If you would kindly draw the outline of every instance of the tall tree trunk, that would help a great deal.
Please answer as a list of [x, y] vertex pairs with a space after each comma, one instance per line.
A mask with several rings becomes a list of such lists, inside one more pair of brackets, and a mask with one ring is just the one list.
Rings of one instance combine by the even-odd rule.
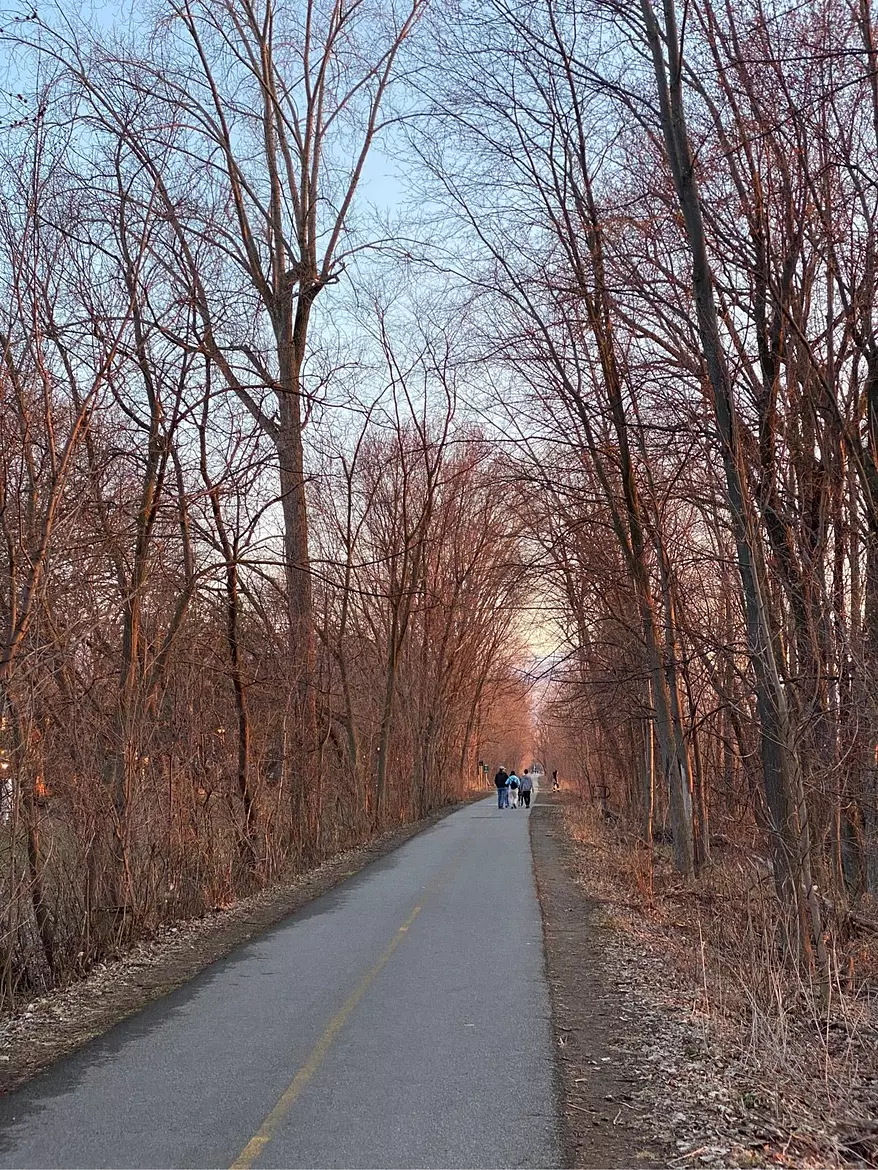
[[295, 734], [292, 805], [297, 844], [301, 859], [306, 866], [318, 858], [320, 850], [319, 814], [321, 777], [317, 775], [318, 747], [316, 688], [317, 653], [314, 621], [304, 460], [302, 392], [301, 376], [313, 293], [304, 288], [294, 302], [290, 293], [280, 315], [278, 354], [281, 374], [278, 409], [279, 425], [275, 441], [278, 453], [284, 527], [285, 561], [289, 623], [291, 688], [294, 696]]
[[746, 484], [731, 380], [722, 345], [698, 187], [683, 105], [682, 70], [674, 0], [664, 0], [666, 65], [662, 35], [650, 0], [641, 0], [658, 92], [662, 132], [692, 260], [692, 288], [703, 355], [712, 392], [717, 434], [721, 450], [747, 620], [751, 661], [755, 675], [764, 786], [771, 824], [771, 841], [778, 891], [798, 922], [799, 944], [809, 959], [813, 952], [812, 939], [807, 928], [809, 912], [814, 940], [822, 946], [822, 924], [816, 899], [811, 898], [810, 845], [802, 781], [793, 749], [789, 713], [778, 666], [767, 603], [767, 585]]

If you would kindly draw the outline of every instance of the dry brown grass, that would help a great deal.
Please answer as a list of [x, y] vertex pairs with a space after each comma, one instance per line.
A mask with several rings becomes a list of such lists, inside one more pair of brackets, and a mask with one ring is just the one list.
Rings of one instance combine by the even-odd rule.
[[[852, 934], [833, 942], [834, 969], [827, 1006], [819, 988], [803, 975], [782, 944], [783, 932], [770, 875], [758, 858], [741, 850], [719, 850], [696, 884], [685, 882], [673, 870], [669, 848], [658, 846], [651, 853], [622, 828], [603, 821], [597, 808], [573, 802], [565, 807], [568, 829], [577, 849], [578, 876], [590, 895], [602, 903], [605, 921], [636, 954], [650, 956], [660, 974], [654, 992], [666, 1007], [684, 1013], [700, 1035], [702, 1051], [730, 1089], [741, 1120], [758, 1115], [773, 1151], [766, 1159], [799, 1166], [816, 1157], [817, 1162], [878, 1164], [878, 1016], [871, 977], [877, 959], [875, 936]], [[746, 1143], [737, 1150], [739, 1163]]]

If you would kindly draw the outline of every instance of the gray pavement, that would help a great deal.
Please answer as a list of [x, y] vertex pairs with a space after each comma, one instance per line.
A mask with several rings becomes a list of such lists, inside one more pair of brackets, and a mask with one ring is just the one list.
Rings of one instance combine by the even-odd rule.
[[556, 1093], [540, 913], [534, 887], [526, 810], [498, 810], [495, 797], [455, 813], [149, 1007], [0, 1102], [0, 1166], [7, 1167], [279, 1167], [548, 1167], [560, 1165]]

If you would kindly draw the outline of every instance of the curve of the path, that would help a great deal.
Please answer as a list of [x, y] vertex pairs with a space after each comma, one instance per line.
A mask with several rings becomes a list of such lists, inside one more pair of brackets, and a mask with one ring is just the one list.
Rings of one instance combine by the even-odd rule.
[[548, 991], [525, 810], [500, 810], [488, 799], [455, 813], [152, 1005], [0, 1102], [0, 1166], [33, 1167], [495, 1167], [558, 1166], [560, 1154]]

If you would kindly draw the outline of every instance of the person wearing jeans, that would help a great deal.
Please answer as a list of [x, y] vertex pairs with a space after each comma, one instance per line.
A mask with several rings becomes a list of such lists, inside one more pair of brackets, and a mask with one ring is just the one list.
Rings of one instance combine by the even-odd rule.
[[508, 808], [509, 804], [508, 775], [502, 765], [495, 776], [495, 785], [497, 789], [498, 799], [498, 809]]

